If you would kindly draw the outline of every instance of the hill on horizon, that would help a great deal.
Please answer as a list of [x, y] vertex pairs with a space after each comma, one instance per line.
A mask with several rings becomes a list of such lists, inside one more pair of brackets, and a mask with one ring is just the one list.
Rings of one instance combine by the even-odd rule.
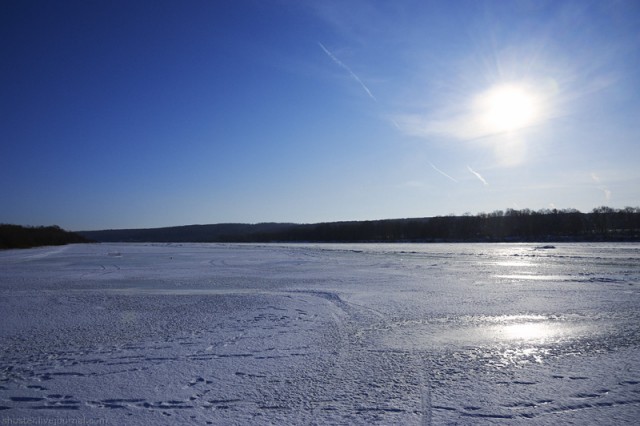
[[188, 225], [154, 228], [114, 229], [90, 231], [81, 231], [77, 233], [98, 242], [212, 242], [249, 236], [253, 234], [279, 232], [298, 225], [287, 223], [264, 223], [254, 224], [232, 223], [221, 223], [223, 224]]
[[640, 207], [614, 209], [602, 206], [589, 213], [582, 213], [574, 209], [533, 211], [529, 209], [498, 211], [473, 215], [355, 221], [328, 222], [311, 224], [275, 223], [242, 224], [238, 223], [175, 226], [158, 228], [81, 231], [77, 234], [99, 242], [436, 242], [459, 241], [550, 241], [555, 240], [578, 241], [640, 241]]

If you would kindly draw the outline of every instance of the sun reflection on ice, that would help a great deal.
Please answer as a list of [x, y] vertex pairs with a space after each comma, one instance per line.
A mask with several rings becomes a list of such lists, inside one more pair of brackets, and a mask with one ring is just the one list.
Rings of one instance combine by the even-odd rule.
[[509, 348], [502, 351], [499, 354], [501, 361], [494, 363], [498, 366], [518, 365], [534, 363], [537, 364], [542, 364], [545, 358], [550, 352], [548, 348], [536, 347], [523, 347], [525, 348], [516, 347], [514, 348]]
[[528, 315], [504, 316], [494, 317], [492, 321], [497, 324], [486, 327], [485, 332], [490, 339], [495, 340], [518, 341], [531, 341], [540, 342], [558, 340], [573, 334], [576, 330], [564, 321], [557, 318], [551, 318], [544, 316]]
[[536, 323], [526, 323], [524, 324], [514, 324], [508, 325], [503, 328], [503, 332], [507, 338], [517, 340], [534, 340], [543, 339], [549, 335], [550, 333], [547, 326]]
[[546, 339], [559, 336], [558, 330], [547, 323], [541, 322], [529, 322], [510, 324], [501, 327], [500, 333], [504, 339], [517, 343], [523, 343], [527, 345], [523, 347], [516, 345], [504, 350], [500, 355], [507, 364], [518, 364], [535, 363], [539, 364], [543, 363], [544, 357], [548, 353], [548, 349], [538, 346], [544, 343]]
[[579, 334], [580, 326], [568, 323], [558, 318], [551, 318], [544, 316], [525, 315], [496, 317], [494, 319], [498, 324], [492, 325], [485, 328], [485, 335], [488, 339], [500, 344], [501, 349], [498, 354], [502, 360], [500, 364], [505, 365], [535, 363], [542, 363], [554, 345], [559, 345], [563, 342]]
[[516, 365], [541, 364], [550, 357], [568, 348], [575, 348], [576, 342], [582, 339], [604, 331], [602, 326], [596, 328], [592, 322], [580, 315], [522, 314], [520, 315], [474, 316], [435, 318], [429, 320], [401, 321], [393, 324], [385, 332], [385, 344], [394, 347], [439, 350], [452, 350], [456, 353], [465, 353], [470, 359], [482, 360], [483, 364], [500, 368]]

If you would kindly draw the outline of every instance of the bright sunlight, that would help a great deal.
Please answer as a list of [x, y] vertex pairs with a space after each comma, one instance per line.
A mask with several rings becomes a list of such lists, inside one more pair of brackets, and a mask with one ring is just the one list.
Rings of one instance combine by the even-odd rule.
[[534, 123], [539, 115], [539, 103], [537, 97], [523, 86], [512, 84], [503, 84], [491, 88], [478, 97], [476, 105], [480, 120], [483, 126], [489, 133], [511, 132], [530, 125]]

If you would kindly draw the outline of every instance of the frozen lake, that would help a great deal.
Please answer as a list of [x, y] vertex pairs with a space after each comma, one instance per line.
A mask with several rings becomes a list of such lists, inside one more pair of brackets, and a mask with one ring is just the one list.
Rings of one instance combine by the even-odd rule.
[[149, 425], [202, 424], [507, 424], [635, 424], [640, 414], [640, 244], [558, 244], [549, 249], [536, 244], [383, 244], [375, 245], [93, 244], [0, 252], [0, 421], [4, 424], [39, 424], [55, 420], [69, 424]]

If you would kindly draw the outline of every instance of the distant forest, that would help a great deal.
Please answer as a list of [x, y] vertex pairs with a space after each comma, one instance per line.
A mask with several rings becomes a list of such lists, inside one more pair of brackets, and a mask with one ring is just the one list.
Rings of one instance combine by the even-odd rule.
[[90, 240], [78, 234], [66, 231], [57, 226], [37, 227], [27, 227], [16, 225], [4, 224], [0, 224], [0, 249], [21, 248], [28, 248], [42, 246], [47, 246], [62, 245], [76, 243], [83, 243], [90, 242]]
[[510, 209], [488, 213], [443, 216], [424, 218], [296, 224], [281, 223], [196, 225], [164, 228], [92, 231], [79, 232], [83, 237], [102, 242], [490, 242], [547, 241], [640, 241], [640, 207], [630, 207], [620, 209], [599, 207], [587, 214], [574, 209], [554, 210], [547, 209], [536, 211], [526, 209], [520, 210]]

